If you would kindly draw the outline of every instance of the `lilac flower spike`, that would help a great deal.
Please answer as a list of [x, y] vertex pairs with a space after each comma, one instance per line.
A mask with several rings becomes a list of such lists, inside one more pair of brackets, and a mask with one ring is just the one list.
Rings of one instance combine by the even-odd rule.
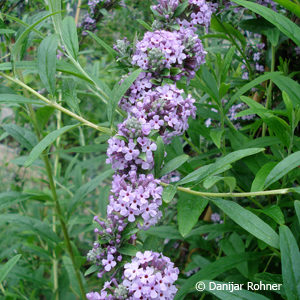
[[206, 52], [204, 50], [201, 42], [196, 35], [192, 31], [185, 29], [187, 30], [175, 31], [172, 32], [164, 30], [158, 30], [154, 32], [147, 32], [142, 40], [136, 44], [136, 50], [132, 58], [132, 64], [136, 65], [145, 70], [150, 70], [156, 74], [166, 69], [171, 71], [172, 68], [176, 68], [181, 71], [177, 75], [171, 73], [165, 76], [178, 80], [184, 75], [190, 78], [194, 77], [195, 72], [205, 61]]

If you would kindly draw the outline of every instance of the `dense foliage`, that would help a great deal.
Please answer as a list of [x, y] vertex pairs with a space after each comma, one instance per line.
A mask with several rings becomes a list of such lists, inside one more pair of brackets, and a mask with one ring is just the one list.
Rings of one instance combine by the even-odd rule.
[[[300, 109], [299, 61], [300, 55], [299, 0], [221, 1], [189, 0], [126, 1], [112, 0], [92, 0], [0, 1], [0, 181], [0, 299], [281, 299], [300, 300], [300, 198], [300, 142], [299, 133]], [[232, 285], [227, 289], [208, 288], [228, 283]], [[242, 285], [244, 289], [230, 289], [234, 284]], [[280, 287], [264, 289], [264, 285]]]

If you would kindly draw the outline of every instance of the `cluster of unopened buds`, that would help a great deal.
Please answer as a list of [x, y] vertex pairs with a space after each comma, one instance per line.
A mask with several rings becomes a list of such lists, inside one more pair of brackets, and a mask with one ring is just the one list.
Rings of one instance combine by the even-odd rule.
[[[121, 100], [119, 104], [120, 108], [127, 112], [127, 118], [118, 125], [117, 133], [108, 140], [107, 161], [115, 171], [107, 212], [106, 221], [102, 221], [96, 216], [94, 220], [101, 226], [94, 231], [99, 236], [93, 247], [88, 254], [88, 260], [99, 266], [98, 278], [109, 272], [110, 281], [107, 281], [101, 291], [87, 294], [88, 300], [105, 299], [160, 299], [173, 300], [177, 290], [174, 283], [177, 279], [179, 271], [168, 258], [159, 253], [149, 251], [139, 252], [129, 261], [126, 255], [121, 255], [121, 248], [126, 244], [136, 245], [137, 230], [145, 230], [157, 223], [162, 216], [161, 207], [163, 189], [159, 182], [176, 182], [179, 178], [179, 174], [174, 172], [160, 179], [155, 179], [152, 173], [154, 166], [154, 154], [157, 149], [156, 139], [159, 135], [167, 145], [173, 137], [182, 135], [188, 128], [188, 119], [196, 115], [195, 101], [191, 95], [186, 95], [183, 90], [177, 88], [176, 81], [184, 76], [188, 79], [194, 77], [197, 70], [205, 61], [205, 53], [201, 41], [195, 33], [197, 25], [208, 26], [214, 6], [204, 1], [189, 0], [188, 11], [177, 15], [176, 10], [183, 2], [159, 0], [157, 6], [152, 8], [159, 16], [160, 11], [169, 10], [179, 28], [173, 30], [159, 19], [165, 26], [152, 32], [146, 32], [143, 38], [132, 47], [126, 38], [117, 42], [114, 48], [119, 54], [119, 58], [126, 57], [131, 69], [137, 66], [144, 70], [138, 77]], [[132, 234], [128, 234], [133, 227], [137, 229]]]

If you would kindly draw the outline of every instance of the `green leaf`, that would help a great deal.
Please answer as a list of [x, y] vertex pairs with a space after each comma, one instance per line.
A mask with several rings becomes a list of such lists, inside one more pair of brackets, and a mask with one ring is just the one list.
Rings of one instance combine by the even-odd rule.
[[0, 215], [0, 223], [1, 225], [7, 223], [7, 222], [12, 224], [15, 226], [17, 226], [18, 230], [31, 230], [35, 235], [37, 234], [44, 238], [52, 241], [58, 244], [61, 240], [60, 239], [55, 232], [53, 232], [50, 226], [45, 222], [39, 220], [32, 217], [23, 216], [18, 214], [2, 214], [4, 215]]
[[264, 208], [259, 210], [260, 211], [271, 218], [275, 221], [280, 225], [283, 225], [285, 222], [284, 216], [279, 206], [275, 205], [272, 205], [272, 206]]
[[278, 72], [276, 75], [272, 77], [272, 81], [273, 81], [275, 85], [277, 85], [280, 90], [286, 92], [293, 103], [294, 106], [299, 105], [300, 105], [300, 84], [294, 80], [286, 76], [280, 75]]
[[[236, 283], [234, 283], [231, 285], [228, 284], [228, 282], [210, 281], [206, 280], [202, 280], [202, 281], [205, 285], [205, 291], [211, 294], [212, 294], [222, 300], [268, 300], [270, 299], [258, 293], [250, 292], [251, 291], [244, 289], [248, 286], [245, 284], [242, 285], [243, 289], [237, 288], [237, 290], [231, 290], [231, 287], [237, 287], [237, 285], [232, 285]], [[227, 291], [225, 287], [223, 286], [228, 286], [228, 290]], [[240, 283], [239, 286], [241, 286]]]
[[208, 90], [209, 95], [217, 102], [215, 103], [219, 103], [220, 99], [218, 89], [219, 91], [218, 86], [215, 77], [211, 74], [207, 68], [208, 67], [203, 66], [202, 69], [202, 79], [204, 82]]
[[20, 95], [14, 94], [0, 94], [0, 103], [11, 104], [15, 103], [20, 104], [43, 104], [43, 102], [39, 100], [29, 99], [24, 97]]
[[39, 142], [32, 150], [27, 160], [24, 165], [26, 167], [30, 166], [43, 152], [46, 148], [52, 144], [59, 136], [68, 131], [78, 126], [78, 124], [74, 125], [71, 125], [63, 127], [54, 131], [50, 133]]
[[192, 292], [196, 291], [195, 287], [196, 283], [205, 279], [210, 281], [219, 275], [228, 271], [236, 267], [247, 260], [255, 260], [259, 259], [260, 255], [255, 253], [240, 253], [237, 254], [219, 258], [219, 259], [209, 264], [204, 266], [201, 270], [186, 280], [177, 293], [174, 300], [180, 300], [184, 299], [184, 296]]
[[289, 97], [289, 95], [284, 91], [283, 90], [282, 95], [287, 111], [290, 124], [293, 124], [293, 104]]
[[215, 199], [211, 201], [222, 210], [226, 214], [236, 223], [248, 232], [250, 233], [267, 244], [275, 248], [279, 248], [279, 238], [276, 232], [266, 223], [254, 214], [249, 211], [233, 201], [229, 201], [220, 199]]
[[298, 45], [300, 45], [300, 28], [293, 22], [283, 15], [279, 13], [273, 11], [273, 10], [258, 4], [243, 0], [234, 0], [234, 2], [247, 8], [260, 15], [274, 25], [283, 33], [291, 39]]
[[15, 31], [10, 29], [0, 28], [0, 34], [12, 34], [17, 33]]
[[0, 210], [2, 210], [8, 207], [10, 207], [23, 201], [25, 201], [29, 199], [30, 197], [29, 195], [18, 193], [20, 192], [16, 192], [10, 191], [12, 192], [6, 192], [0, 193]]
[[163, 140], [161, 136], [158, 136], [157, 140], [156, 141], [157, 149], [154, 153], [154, 162], [155, 162], [154, 166], [154, 170], [155, 178], [158, 178], [160, 173], [161, 168], [164, 158], [165, 153], [165, 149]]
[[167, 162], [165, 166], [162, 169], [160, 173], [160, 177], [161, 177], [175, 170], [185, 163], [189, 158], [189, 156], [185, 154], [178, 156], [171, 160], [172, 161]]
[[79, 49], [77, 30], [74, 18], [69, 16], [63, 20], [62, 25], [62, 39], [69, 55], [73, 57], [76, 61], [77, 60]]
[[297, 199], [294, 203], [296, 214], [298, 219], [299, 227], [300, 225], [300, 201], [298, 200]]
[[148, 30], [146, 31], [152, 31], [152, 27], [144, 21], [141, 19], [137, 19], [137, 22], [141, 25], [146, 29]]
[[116, 84], [112, 92], [112, 99], [108, 102], [107, 111], [109, 121], [112, 123], [114, 118], [115, 110], [119, 102], [133, 83], [137, 78], [143, 70], [142, 69], [138, 69], [133, 72], [127, 77], [124, 80], [121, 84], [117, 83]]
[[29, 130], [19, 126], [15, 124], [5, 124], [7, 125], [3, 125], [4, 130], [7, 132], [17, 141], [24, 147], [30, 150], [36, 145], [37, 141], [36, 137], [33, 133], [33, 132]]
[[219, 170], [220, 170], [236, 161], [237, 161], [245, 157], [253, 155], [263, 151], [265, 150], [262, 148], [250, 148], [248, 149], [244, 149], [233, 152], [229, 154], [224, 157], [219, 158], [214, 164], [207, 165], [196, 170], [188, 175], [178, 182], [178, 184], [184, 184], [195, 181], [199, 181], [203, 180], [209, 176], [213, 175]]
[[227, 78], [228, 71], [231, 65], [232, 65], [232, 61], [234, 54], [236, 50], [236, 47], [234, 46], [232, 47], [230, 47], [224, 58], [224, 61], [222, 67], [221, 78], [221, 82], [225, 82], [225, 81]]
[[165, 203], [170, 203], [173, 199], [177, 191], [176, 186], [170, 184], [166, 187], [164, 187], [162, 195], [162, 198]]
[[219, 32], [224, 32], [230, 39], [234, 37], [240, 42], [243, 48], [245, 48], [246, 44], [246, 40], [242, 33], [238, 30], [234, 28], [231, 24], [223, 22], [220, 22], [218, 18], [217, 17], [213, 17], [211, 21], [211, 28], [216, 31]]
[[97, 271], [99, 271], [99, 266], [95, 265], [92, 265], [84, 274], [84, 276], [87, 276]]
[[70, 202], [68, 208], [69, 212], [74, 210], [75, 209], [77, 204], [87, 195], [96, 189], [100, 184], [102, 182], [113, 174], [115, 172], [114, 171], [110, 169], [102, 173], [83, 185], [77, 190], [74, 196]]
[[74, 267], [70, 258], [66, 256], [63, 256], [62, 261], [63, 259], [63, 264], [67, 272], [69, 280], [69, 286], [72, 291], [80, 298], [80, 290], [78, 282], [76, 278], [76, 275]]
[[23, 43], [25, 39], [32, 30], [39, 24], [48, 18], [55, 15], [61, 13], [59, 12], [54, 12], [50, 14], [49, 14], [38, 20], [38, 21], [31, 25], [24, 31], [22, 33], [17, 40], [14, 45], [12, 51], [14, 57], [17, 57], [18, 53], [19, 54], [24, 43]]
[[101, 46], [113, 57], [114, 57], [118, 56], [118, 52], [114, 50], [114, 49], [101, 39], [98, 37], [93, 33], [89, 31], [86, 32]]
[[260, 168], [258, 172], [256, 174], [254, 181], [252, 182], [251, 191], [252, 192], [262, 191], [263, 190], [265, 181], [267, 177], [270, 172], [274, 167], [277, 164], [274, 162], [268, 162]]
[[119, 247], [118, 252], [124, 255], [131, 256], [135, 256], [136, 254], [139, 250], [139, 248], [131, 244], [127, 244], [123, 245], [120, 249]]
[[56, 67], [56, 52], [58, 44], [57, 35], [50, 35], [43, 40], [38, 49], [38, 71], [41, 79], [44, 85], [50, 94], [54, 95], [56, 87], [55, 77]]
[[13, 257], [3, 265], [0, 266], [0, 284], [2, 283], [8, 274], [11, 270], [16, 264], [18, 262], [22, 255], [20, 254], [17, 255]]
[[178, 201], [177, 206], [178, 216], [177, 214], [179, 233], [184, 237], [189, 234], [192, 229], [197, 223], [200, 216], [204, 210], [208, 203], [208, 199], [193, 195], [181, 192], [178, 192]]
[[189, 2], [187, 1], [181, 1], [183, 2], [179, 4], [174, 13], [174, 17], [177, 17], [181, 15], [186, 9], [189, 5]]
[[212, 139], [212, 140], [216, 146], [220, 149], [221, 145], [221, 141], [224, 131], [225, 130], [217, 129], [214, 129], [210, 130], [210, 135]]
[[296, 241], [290, 229], [286, 226], [282, 226], [279, 228], [280, 240], [281, 262], [282, 266], [282, 270], [283, 282], [286, 295], [288, 300], [300, 299], [300, 255], [298, 246]]
[[294, 153], [285, 158], [274, 167], [269, 174], [266, 179], [265, 184], [264, 183], [266, 189], [268, 187], [272, 184], [290, 172], [290, 171], [299, 166], [300, 162], [300, 151], [298, 151]]

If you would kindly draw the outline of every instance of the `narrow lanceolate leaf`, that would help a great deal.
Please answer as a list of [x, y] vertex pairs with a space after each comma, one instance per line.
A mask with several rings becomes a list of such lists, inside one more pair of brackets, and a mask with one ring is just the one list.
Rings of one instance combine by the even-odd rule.
[[277, 233], [266, 223], [254, 214], [233, 201], [224, 200], [220, 199], [215, 199], [211, 201], [217, 206], [235, 222], [245, 230], [264, 242], [269, 245], [275, 248], [279, 248], [279, 238]]
[[16, 204], [29, 199], [31, 197], [28, 195], [17, 192], [10, 191], [12, 192], [6, 192], [0, 193], [0, 210], [2, 210], [8, 207], [10, 207]]
[[204, 198], [181, 192], [178, 193], [179, 198], [178, 200], [177, 207], [178, 215], [177, 215], [179, 231], [184, 238], [192, 229], [196, 224], [200, 216], [204, 210], [207, 205], [208, 200]]
[[282, 270], [283, 282], [286, 295], [288, 300], [300, 299], [300, 254], [298, 246], [296, 241], [290, 229], [286, 226], [280, 226], [280, 242], [281, 258]]
[[287, 174], [292, 170], [300, 165], [300, 151], [298, 151], [290, 155], [277, 164], [271, 171], [267, 177], [265, 183], [265, 188], [269, 187], [272, 184]]
[[19, 254], [13, 257], [3, 265], [0, 265], [0, 284], [1, 284], [13, 267], [14, 267], [21, 257], [21, 254]]
[[43, 40], [38, 49], [38, 71], [41, 79], [44, 85], [50, 94], [54, 95], [55, 91], [55, 83], [56, 61], [56, 52], [58, 44], [57, 36], [55, 35], [50, 35]]
[[166, 164], [161, 171], [160, 175], [161, 177], [175, 170], [185, 163], [189, 158], [189, 156], [185, 154], [183, 154], [173, 159], [167, 163]]
[[76, 275], [74, 267], [70, 258], [66, 256], [63, 256], [63, 264], [65, 269], [66, 269], [68, 276], [70, 285], [70, 289], [80, 298], [80, 290], [78, 282], [76, 278]]
[[114, 49], [101, 39], [98, 37], [93, 33], [89, 31], [86, 32], [101, 46], [113, 57], [116, 57], [118, 54], [118, 52], [114, 50]]
[[20, 52], [23, 45], [23, 42], [31, 31], [39, 24], [48, 18], [52, 16], [61, 13], [59, 12], [54, 12], [52, 13], [47, 15], [40, 19], [36, 22], [24, 30], [17, 40], [13, 47], [13, 51], [12, 49], [13, 56], [17, 56]]
[[261, 168], [257, 173], [251, 187], [251, 192], [262, 191], [264, 187], [264, 185], [266, 178], [272, 169], [275, 167], [276, 163], [274, 162], [269, 162], [267, 163], [261, 167]]
[[251, 2], [243, 0], [234, 0], [234, 2], [247, 8], [263, 17], [278, 28], [281, 32], [291, 39], [298, 45], [300, 45], [300, 28], [293, 22], [283, 15], [274, 11], [273, 10], [258, 4]]
[[143, 70], [142, 69], [138, 69], [133, 72], [126, 78], [124, 80], [121, 84], [117, 83], [116, 84], [113, 90], [112, 95], [112, 99], [109, 101], [107, 109], [108, 118], [111, 123], [112, 123], [115, 112], [115, 110], [119, 102], [133, 83], [137, 78]]
[[176, 187], [176, 186], [170, 184], [166, 187], [164, 187], [162, 195], [162, 198], [165, 203], [168, 203], [172, 201], [175, 195], [177, 190]]
[[70, 130], [78, 126], [78, 124], [74, 125], [71, 125], [63, 127], [54, 131], [50, 133], [39, 142], [32, 150], [27, 160], [24, 165], [26, 167], [30, 166], [42, 153], [45, 149], [49, 146], [61, 135], [69, 130]]
[[72, 17], [67, 17], [63, 20], [62, 25], [62, 39], [69, 55], [71, 55], [76, 61], [78, 56], [79, 48], [77, 30], [74, 18]]
[[20, 95], [14, 94], [0, 94], [0, 103], [11, 104], [43, 104], [43, 102], [39, 100], [31, 99], [26, 98]]
[[298, 200], [297, 199], [294, 203], [296, 214], [298, 219], [298, 223], [300, 227], [300, 201]]
[[264, 151], [264, 148], [250, 148], [248, 149], [244, 149], [236, 151], [233, 152], [221, 158], [220, 158], [214, 163], [200, 168], [191, 173], [178, 182], [178, 184], [184, 184], [195, 181], [201, 181], [210, 176], [215, 174], [220, 170], [229, 165], [245, 157], [253, 155], [258, 153]]
[[165, 149], [163, 140], [161, 136], [159, 136], [156, 141], [157, 149], [154, 153], [154, 161], [155, 163], [154, 168], [155, 178], [158, 178], [159, 176], [160, 170], [164, 159]]
[[8, 133], [17, 141], [24, 147], [30, 150], [36, 145], [37, 141], [36, 137], [33, 132], [29, 130], [19, 126], [15, 124], [7, 124], [3, 125], [4, 130]]

